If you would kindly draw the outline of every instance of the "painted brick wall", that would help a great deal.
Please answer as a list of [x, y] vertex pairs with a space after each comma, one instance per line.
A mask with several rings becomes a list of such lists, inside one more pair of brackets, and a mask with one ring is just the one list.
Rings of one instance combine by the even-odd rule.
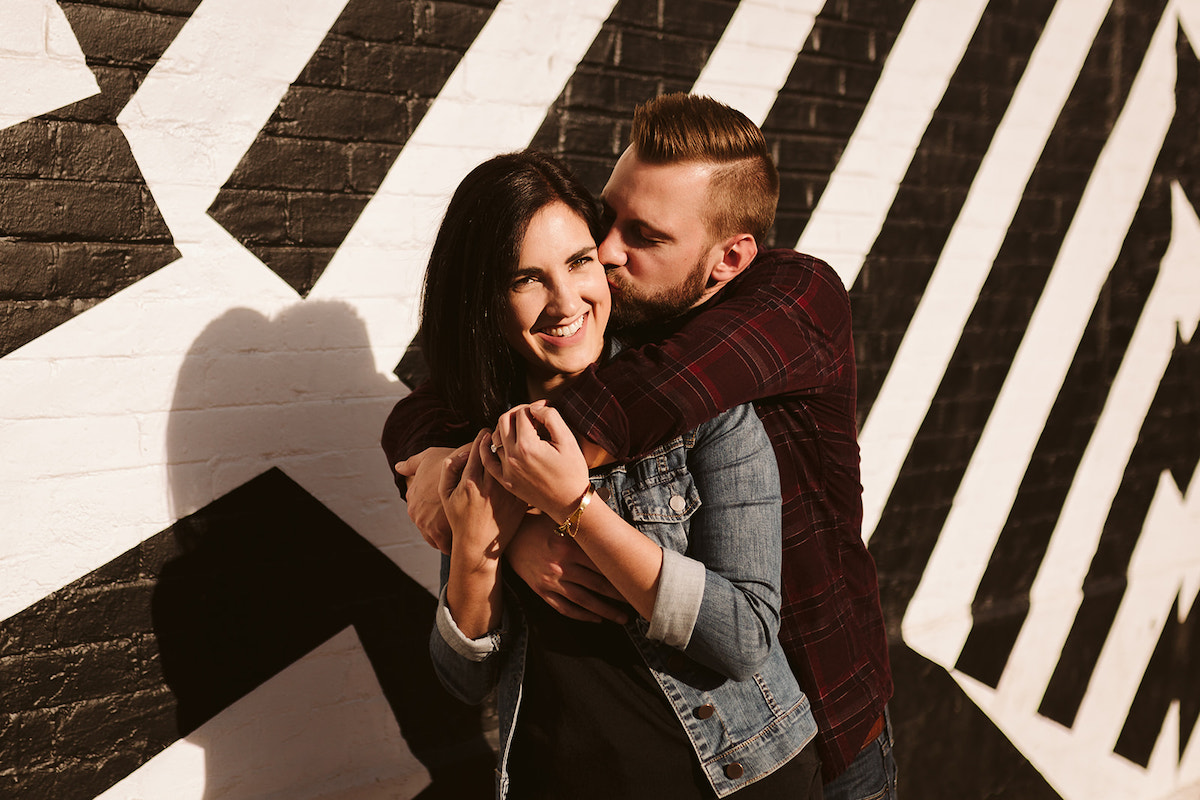
[[858, 361], [866, 539], [879, 567], [897, 687], [892, 713], [906, 798], [1159, 798], [1200, 796], [1200, 747], [1191, 737], [1200, 708], [1192, 605], [1200, 583], [1200, 508], [1190, 487], [1200, 453], [1200, 365], [1193, 339], [1200, 310], [1200, 152], [1194, 132], [1200, 113], [1200, 2], [1183, 0], [1113, 3], [1096, 0], [409, 0], [5, 0], [0, 9], [0, 632], [0, 796], [28, 798], [334, 798], [487, 796], [491, 718], [451, 701], [433, 678], [426, 653], [438, 562], [408, 522], [376, 443], [384, 416], [419, 370], [410, 348], [423, 263], [446, 198], [463, 174], [488, 155], [531, 145], [558, 153], [598, 192], [626, 142], [634, 105], [666, 90], [701, 90], [736, 105], [763, 126], [782, 173], [781, 203], [769, 244], [812, 252], [833, 264], [852, 293]]

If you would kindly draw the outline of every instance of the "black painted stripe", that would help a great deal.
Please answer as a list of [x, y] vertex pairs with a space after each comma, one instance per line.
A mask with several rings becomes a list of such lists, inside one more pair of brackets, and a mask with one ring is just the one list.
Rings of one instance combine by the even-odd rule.
[[20, 347], [180, 257], [125, 138], [115, 119], [198, 5], [198, 0], [181, 0], [167, 13], [60, 2], [100, 90], [100, 94], [0, 131], [0, 265], [0, 357]]
[[[1028, 611], [1028, 595], [1071, 484], [1147, 296], [1170, 230], [1169, 200], [1161, 178], [1153, 180], [1082, 337], [1058, 397], [1050, 413], [974, 601], [976, 620], [956, 667], [989, 685], [996, 686]], [[1025, 279], [1040, 290], [1096, 160], [1126, 99], [1158, 20], [1113, 9], [1103, 24], [1080, 77], [1026, 193], [1031, 202], [1022, 204], [996, 266], [1007, 275], [1008, 291], [1016, 293]], [[1054, 236], [1047, 229], [1047, 219], [1053, 222]], [[1030, 314], [1037, 295], [1028, 298]], [[1121, 76], [1114, 86], [1113, 74]]]
[[[1068, 726], [1073, 723], [1119, 609], [1126, 596], [1128, 571], [1162, 472], [1169, 472], [1184, 495], [1200, 458], [1200, 339], [1187, 344], [1178, 342], [1142, 428], [1103, 529], [1096, 552], [1084, 581], [1082, 603], [1038, 712]], [[1170, 647], [1169, 654], [1155, 661], [1155, 674], [1144, 677], [1141, 704], [1136, 702], [1121, 738], [1130, 752], [1149, 752], [1156, 740], [1170, 699], [1195, 700], [1193, 689], [1179, 688], [1192, 684], [1200, 667], [1183, 636], [1188, 631], [1168, 622], [1160, 649]], [[1156, 721], [1147, 722], [1155, 708], [1161, 709]]]
[[1196, 631], [1196, 616], [1190, 614], [1181, 622], [1178, 616], [1181, 601], [1177, 598], [1132, 704], [1127, 718], [1114, 749], [1116, 753], [1144, 767], [1148, 766], [1153, 750], [1173, 700], [1180, 700], [1180, 716], [1178, 758], [1182, 760], [1200, 713], [1200, 682], [1195, 681], [1196, 669], [1200, 662], [1200, 631]]
[[[90, 798], [98, 795], [343, 629], [353, 625], [410, 748], [439, 782], [471, 782], [486, 795], [491, 785], [491, 756], [482, 737], [479, 713], [450, 698], [435, 678], [427, 653], [435, 601], [427, 591], [278, 469], [272, 469], [105, 565], [3, 622], [0, 632], [0, 795], [25, 797]], [[272, 761], [272, 742], [262, 742], [262, 759]]]
[[379, 186], [410, 136], [489, 17], [497, 0], [468, 4], [448, 2], [380, 3], [375, 0], [351, 0], [208, 209], [210, 216], [304, 297], [308, 294]]

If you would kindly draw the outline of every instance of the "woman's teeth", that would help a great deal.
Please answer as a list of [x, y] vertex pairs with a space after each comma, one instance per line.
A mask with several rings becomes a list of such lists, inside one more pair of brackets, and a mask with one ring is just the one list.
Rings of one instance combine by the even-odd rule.
[[582, 328], [587, 314], [583, 314], [576, 320], [568, 325], [548, 328], [543, 329], [543, 332], [552, 337], [568, 337], [579, 331]]

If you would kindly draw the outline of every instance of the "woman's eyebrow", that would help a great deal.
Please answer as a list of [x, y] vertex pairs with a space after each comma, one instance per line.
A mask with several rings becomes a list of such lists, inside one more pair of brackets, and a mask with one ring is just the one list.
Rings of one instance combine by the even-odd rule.
[[568, 264], [573, 262], [586, 255], [598, 247], [594, 244], [590, 244], [582, 247], [577, 251], [566, 258], [563, 262]]
[[535, 277], [541, 274], [542, 270], [540, 268], [529, 266], [524, 267], [517, 267], [514, 271], [512, 275], [513, 278], [531, 277], [531, 276]]

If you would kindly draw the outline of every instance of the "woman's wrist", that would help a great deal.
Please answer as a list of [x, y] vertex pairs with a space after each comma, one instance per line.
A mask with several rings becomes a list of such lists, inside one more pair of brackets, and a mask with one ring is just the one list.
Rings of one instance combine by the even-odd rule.
[[551, 515], [556, 524], [555, 532], [562, 536], [570, 535], [572, 539], [578, 528], [579, 520], [594, 496], [594, 490], [590, 481], [581, 493], [577, 495], [575, 500], [565, 507], [561, 514]]
[[465, 536], [453, 536], [451, 543], [451, 560], [452, 566], [471, 574], [491, 574], [499, 570], [502, 555], [502, 551], [498, 544], [497, 537], [475, 541]]

